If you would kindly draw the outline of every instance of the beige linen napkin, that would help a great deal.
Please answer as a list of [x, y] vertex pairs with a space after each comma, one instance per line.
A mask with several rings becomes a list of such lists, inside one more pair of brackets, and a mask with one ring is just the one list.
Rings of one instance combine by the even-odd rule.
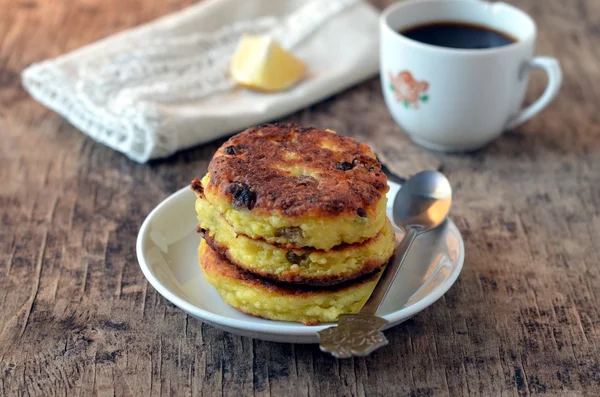
[[[209, 0], [142, 26], [115, 35], [62, 56], [30, 66], [22, 74], [23, 85], [38, 101], [62, 115], [87, 135], [139, 162], [167, 156], [181, 149], [200, 144], [244, 129], [249, 126], [275, 119], [307, 106], [376, 74], [378, 69], [378, 12], [363, 0], [252, 0]], [[234, 86], [228, 75], [228, 63], [242, 33], [271, 35], [308, 64], [307, 78], [291, 90], [268, 94], [255, 92]]]

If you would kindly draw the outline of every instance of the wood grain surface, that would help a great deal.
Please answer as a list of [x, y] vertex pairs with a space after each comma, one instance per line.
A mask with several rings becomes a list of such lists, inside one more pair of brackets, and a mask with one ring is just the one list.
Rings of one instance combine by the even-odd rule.
[[[20, 87], [19, 72], [30, 63], [55, 56], [118, 31], [185, 7], [190, 0], [59, 0], [0, 0], [0, 307], [0, 395], [69, 396], [221, 396], [334, 396], [443, 396], [600, 395], [600, 0], [533, 0], [511, 1], [533, 15], [539, 25], [538, 53], [560, 58], [565, 82], [557, 100], [539, 116], [478, 152], [456, 156], [425, 152], [416, 159], [394, 154], [394, 146], [405, 154], [408, 143], [386, 111], [376, 77], [285, 119], [333, 129], [369, 142], [406, 173], [440, 164], [455, 188], [455, 205], [450, 213], [465, 237], [466, 263], [458, 282], [441, 300], [406, 323], [386, 332], [391, 344], [369, 357], [338, 361], [320, 352], [317, 346], [269, 343], [226, 334], [190, 317], [161, 297], [144, 279], [135, 256], [135, 237], [145, 216], [161, 200], [205, 171], [210, 156], [222, 141], [179, 153], [168, 160], [139, 165], [83, 135], [54, 113], [34, 102]], [[542, 92], [546, 78], [534, 73], [527, 97], [530, 102]], [[381, 8], [390, 1], [375, 2]]]

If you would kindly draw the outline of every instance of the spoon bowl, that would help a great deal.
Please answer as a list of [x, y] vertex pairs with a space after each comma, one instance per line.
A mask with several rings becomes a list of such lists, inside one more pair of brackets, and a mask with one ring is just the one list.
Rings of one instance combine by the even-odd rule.
[[451, 205], [452, 199], [452, 190], [449, 181], [442, 173], [435, 171], [423, 171], [410, 178], [402, 187], [394, 199], [393, 210], [393, 218], [395, 224], [405, 230], [408, 228], [416, 228], [420, 233], [431, 229], [439, 225], [446, 217]]

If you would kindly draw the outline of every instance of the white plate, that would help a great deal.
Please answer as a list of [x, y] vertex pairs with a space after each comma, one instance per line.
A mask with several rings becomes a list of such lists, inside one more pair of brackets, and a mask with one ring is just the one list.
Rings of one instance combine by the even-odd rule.
[[[137, 255], [141, 269], [150, 283], [161, 295], [186, 312], [219, 329], [244, 336], [271, 341], [297, 343], [318, 343], [317, 332], [331, 325], [308, 326], [297, 323], [273, 321], [257, 318], [241, 313], [224, 303], [214, 288], [205, 279], [197, 262], [197, 249], [200, 238], [196, 231], [197, 220], [194, 208], [195, 194], [186, 186], [167, 198], [152, 211], [142, 225], [137, 240]], [[464, 259], [464, 245], [461, 235], [453, 222], [449, 220], [437, 229], [418, 237], [378, 313], [389, 322], [387, 329], [408, 319], [432, 304], [452, 286], [461, 271]], [[390, 190], [388, 194], [388, 216], [391, 216], [391, 204], [399, 188], [398, 184], [390, 182]]]

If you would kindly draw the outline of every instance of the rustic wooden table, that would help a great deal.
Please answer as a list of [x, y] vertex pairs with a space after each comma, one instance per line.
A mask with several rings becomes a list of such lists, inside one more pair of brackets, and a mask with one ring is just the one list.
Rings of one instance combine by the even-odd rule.
[[[208, 160], [221, 141], [177, 154], [170, 159], [141, 166], [85, 137], [60, 117], [36, 103], [20, 88], [19, 71], [32, 62], [55, 56], [123, 29], [185, 7], [189, 0], [123, 2], [118, 0], [92, 1], [0, 0], [0, 311], [0, 395], [148, 395], [346, 395], [388, 396], [397, 395], [600, 395], [600, 3], [596, 1], [526, 0], [515, 2], [539, 22], [539, 53], [560, 58], [564, 72], [564, 86], [557, 100], [538, 117], [476, 153], [460, 155], [432, 154], [454, 185], [456, 201], [451, 214], [465, 237], [466, 261], [462, 275], [445, 297], [411, 320], [387, 332], [391, 345], [366, 358], [338, 361], [320, 352], [317, 346], [268, 343], [223, 333], [190, 317], [161, 297], [145, 280], [135, 260], [135, 238], [144, 216], [161, 200], [206, 170]], [[401, 134], [385, 111], [376, 77], [287, 119], [309, 125], [331, 127], [381, 146], [370, 133], [373, 125]], [[535, 74], [528, 92], [529, 101], [538, 96], [546, 80]], [[382, 8], [387, 0], [376, 2]]]

